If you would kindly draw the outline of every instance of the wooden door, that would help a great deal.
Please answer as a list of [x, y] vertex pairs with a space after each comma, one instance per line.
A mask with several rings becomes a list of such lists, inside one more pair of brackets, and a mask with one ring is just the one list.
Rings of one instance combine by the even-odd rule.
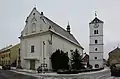
[[31, 70], [35, 70], [35, 60], [30, 60], [30, 68]]

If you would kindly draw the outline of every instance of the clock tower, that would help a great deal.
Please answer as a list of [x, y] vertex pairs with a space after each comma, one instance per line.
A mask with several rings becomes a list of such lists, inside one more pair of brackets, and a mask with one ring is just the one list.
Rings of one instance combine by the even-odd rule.
[[90, 37], [89, 44], [89, 64], [92, 65], [93, 70], [94, 69], [103, 68], [103, 51], [104, 53], [103, 49], [104, 51], [103, 47], [104, 43], [103, 45], [103, 24], [104, 22], [99, 19], [98, 18], [95, 12], [95, 17], [89, 24], [90, 34], [89, 39]]

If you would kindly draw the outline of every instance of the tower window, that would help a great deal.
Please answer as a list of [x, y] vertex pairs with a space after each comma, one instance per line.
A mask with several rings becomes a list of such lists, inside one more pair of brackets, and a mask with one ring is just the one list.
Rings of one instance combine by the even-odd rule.
[[97, 48], [95, 48], [95, 51], [97, 51]]
[[97, 57], [94, 58], [97, 59]]
[[98, 30], [96, 30], [96, 34], [98, 34]]
[[95, 44], [99, 43], [98, 42], [98, 40], [95, 40]]
[[96, 34], [96, 30], [94, 30], [94, 34]]
[[32, 45], [31, 48], [31, 53], [35, 52], [34, 51], [34, 45]]
[[94, 34], [98, 34], [98, 30], [94, 30]]

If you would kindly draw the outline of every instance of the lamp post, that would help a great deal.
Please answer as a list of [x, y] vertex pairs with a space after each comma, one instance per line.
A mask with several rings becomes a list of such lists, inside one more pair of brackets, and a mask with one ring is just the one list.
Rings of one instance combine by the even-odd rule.
[[45, 55], [45, 50], [44, 52], [45, 48], [44, 45], [45, 47], [45, 41], [43, 41], [43, 63], [41, 64], [43, 73], [45, 73], [45, 67], [47, 67], [47, 64], [45, 62], [45, 58], [46, 60]]
[[20, 47], [19, 49], [18, 60], [18, 64], [17, 68], [21, 69], [22, 68], [21, 65], [20, 54]]

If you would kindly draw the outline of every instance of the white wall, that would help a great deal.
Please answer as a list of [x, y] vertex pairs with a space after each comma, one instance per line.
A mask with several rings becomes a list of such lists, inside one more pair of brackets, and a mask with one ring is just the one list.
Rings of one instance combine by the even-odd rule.
[[59, 37], [60, 36], [54, 35], [53, 34], [53, 39], [52, 52], [55, 52], [57, 48], [58, 49], [65, 51], [63, 52], [68, 52], [69, 58], [71, 55], [70, 49], [71, 50], [75, 51], [73, 50], [77, 49], [78, 49], [78, 50], [80, 53], [81, 55], [83, 53], [83, 49], [82, 49], [79, 47], [64, 39]]
[[[48, 29], [49, 25], [44, 18], [42, 18], [40, 18], [44, 16], [45, 15], [41, 15], [36, 9], [33, 9], [33, 10], [28, 17], [27, 20], [26, 24], [23, 30], [22, 35], [24, 36], [32, 34], [41, 32], [49, 30]], [[34, 32], [32, 32], [32, 24], [35, 23], [36, 25], [36, 31]], [[35, 14], [35, 15], [32, 14], [36, 13]], [[43, 19], [45, 20], [43, 21], [42, 19]], [[44, 24], [44, 22], [45, 22], [45, 23]]]
[[[103, 45], [91, 45], [89, 48], [90, 52], [98, 52], [99, 54], [99, 52], [103, 53]], [[97, 51], [95, 51], [95, 48], [97, 48]]]
[[[22, 59], [21, 57], [22, 61], [22, 65], [25, 66], [27, 66], [24, 64], [30, 64], [25, 62], [29, 60], [23, 60], [26, 59], [30, 59], [34, 58], [37, 59], [36, 64], [36, 69], [39, 65], [40, 67], [40, 65], [43, 61], [43, 57], [42, 59], [43, 53], [43, 41], [45, 41], [45, 47], [44, 45], [45, 48], [44, 49], [46, 57], [46, 60], [49, 58], [47, 54], [48, 54], [47, 48], [48, 50], [47, 46], [48, 44], [49, 34], [45, 35], [39, 36], [37, 36], [30, 38], [24, 39], [20, 42], [22, 42], [21, 45], [22, 45], [21, 49], [21, 53], [22, 57], [21, 55]], [[31, 51], [31, 46], [34, 45], [35, 50], [32, 54]]]
[[99, 60], [93, 60], [89, 63], [92, 64], [93, 68], [95, 68], [95, 64], [99, 64], [99, 68], [103, 68], [103, 61]]
[[[48, 68], [51, 69], [51, 60], [49, 59], [52, 53], [56, 51], [56, 49], [60, 49], [66, 52], [68, 52], [69, 58], [71, 55], [70, 49], [71, 50], [73, 50], [78, 49], [81, 55], [82, 52], [83, 54], [83, 49], [82, 49], [79, 47], [64, 39], [59, 37], [60, 36], [54, 35], [52, 36], [52, 44], [51, 46], [48, 42], [49, 39], [50, 41], [51, 37], [50, 34], [46, 34], [46, 35], [39, 36], [35, 36], [31, 38], [24, 39], [20, 42], [22, 42], [21, 44], [22, 46], [21, 51], [22, 55], [21, 53], [22, 57], [21, 55], [22, 59], [22, 66], [26, 68], [26, 65], [29, 70], [29, 65], [28, 61], [29, 62], [28, 60], [23, 60], [27, 58], [29, 59], [35, 58], [39, 59], [36, 61], [36, 68], [41, 65], [42, 62], [43, 64], [43, 41], [45, 41], [45, 47], [44, 49], [45, 53], [46, 63], [48, 64]], [[35, 47], [35, 52], [33, 53], [31, 53], [31, 45], [34, 45]]]
[[89, 38], [92, 40], [90, 40], [90, 44], [95, 44], [95, 40], [97, 39], [98, 40], [98, 44], [103, 44], [103, 36], [94, 36]]
[[[47, 33], [42, 33], [48, 31], [49, 23], [47, 23], [45, 19], [40, 17], [44, 17], [35, 9], [34, 8], [28, 17], [27, 20], [25, 27], [21, 33], [21, 34], [23, 38], [21, 38], [21, 63], [24, 69], [25, 68], [29, 69], [29, 64], [30, 66], [29, 61], [31, 59], [37, 59], [35, 63], [37, 64], [35, 66], [36, 68], [41, 65], [42, 62], [43, 64], [43, 41], [45, 42], [44, 49], [45, 55], [45, 59], [46, 57], [45, 61], [48, 65], [49, 70], [51, 68], [50, 59], [51, 54], [57, 50], [55, 49], [60, 49], [64, 51], [69, 53], [69, 57], [71, 55], [70, 50], [73, 50], [78, 49], [80, 53], [83, 53], [83, 49], [82, 49], [79, 47], [58, 36], [54, 35], [52, 37], [53, 41], [52, 39], [52, 45], [49, 44], [48, 40], [51, 40], [51, 35]], [[36, 31], [34, 32], [31, 31], [32, 27], [33, 22], [34, 23], [36, 24]], [[31, 46], [34, 45], [35, 51], [34, 53], [31, 53]], [[35, 15], [32, 14], [36, 13], [35, 14]], [[42, 19], [43, 19], [45, 20], [43, 21]], [[41, 34], [36, 34], [39, 33]]]
[[98, 35], [103, 35], [103, 23], [99, 23], [99, 27], [95, 29], [94, 26], [94, 24], [90, 24], [89, 26], [90, 30], [89, 33], [90, 31], [90, 36], [94, 35], [94, 30], [98, 30], [99, 28]]
[[[90, 53], [90, 57], [89, 55], [90, 59], [91, 60], [102, 60], [103, 58], [103, 53]], [[96, 57], [97, 57], [97, 59], [93, 58]]]
[[[90, 51], [89, 56], [89, 62], [93, 67], [94, 69], [95, 64], [99, 64], [99, 68], [103, 67], [103, 51], [104, 53], [103, 49], [104, 51], [103, 46], [103, 23], [99, 23], [98, 22], [99, 26], [98, 28], [94, 28], [94, 24], [90, 24], [89, 26], [90, 30], [90, 35], [89, 44], [90, 42], [89, 49], [89, 53]], [[94, 34], [94, 30], [98, 30], [98, 34]], [[98, 43], [96, 44], [95, 45], [95, 40], [98, 40]], [[95, 51], [95, 48], [97, 48], [97, 51]], [[94, 58], [97, 57], [97, 59]]]

